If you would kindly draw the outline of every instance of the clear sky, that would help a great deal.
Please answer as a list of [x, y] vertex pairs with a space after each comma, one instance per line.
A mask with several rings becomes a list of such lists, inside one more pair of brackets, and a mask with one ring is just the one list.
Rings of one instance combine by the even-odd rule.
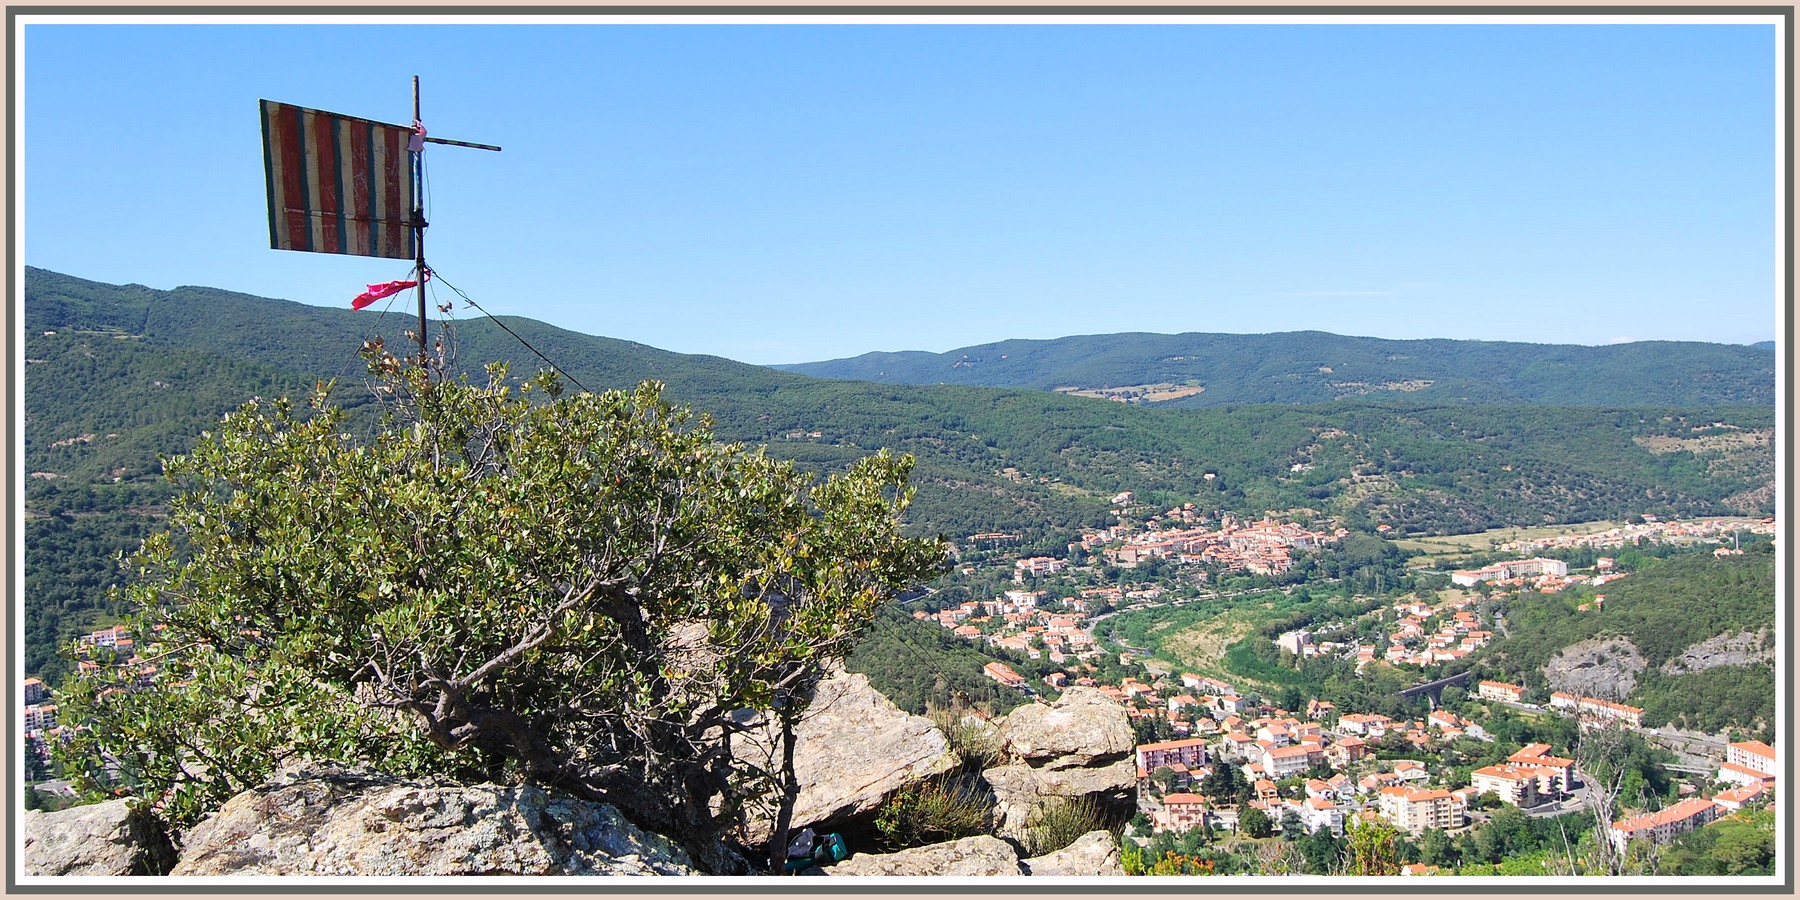
[[1595, 344], [1657, 338], [1747, 343], [1775, 338], [1778, 321], [1776, 34], [1772, 24], [1300, 24], [1270, 24], [573, 24], [25, 24], [23, 32], [24, 263], [91, 279], [166, 288], [190, 283], [343, 308], [365, 283], [407, 277], [408, 262], [269, 250], [257, 101], [262, 98], [397, 123], [411, 119], [411, 75], [422, 76], [424, 121], [434, 136], [503, 145], [503, 153], [431, 146], [428, 262], [487, 309], [671, 350], [767, 363], [819, 360], [878, 350], [940, 350], [1004, 339], [1134, 331], [1253, 333], [1310, 329], [1393, 338], [1448, 337]]

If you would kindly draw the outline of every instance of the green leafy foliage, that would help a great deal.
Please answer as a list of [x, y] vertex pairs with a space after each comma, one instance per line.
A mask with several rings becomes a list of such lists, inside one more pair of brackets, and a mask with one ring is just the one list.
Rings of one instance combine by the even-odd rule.
[[1247, 836], [1253, 838], [1267, 838], [1274, 833], [1274, 823], [1264, 810], [1254, 807], [1246, 807], [1240, 814], [1238, 828]]
[[1067, 847], [1082, 836], [1097, 830], [1117, 830], [1123, 823], [1113, 821], [1096, 801], [1086, 797], [1074, 800], [1055, 798], [1047, 801], [1032, 812], [1026, 824], [1027, 830], [1023, 855], [1027, 857], [1041, 856]]
[[1662, 853], [1656, 864], [1654, 875], [1703, 876], [1774, 875], [1775, 851], [1775, 816], [1772, 809], [1734, 814], [1680, 836]]
[[1775, 673], [1772, 665], [1760, 664], [1748, 666], [1729, 666], [1671, 676], [1653, 671], [1647, 674], [1632, 697], [1644, 710], [1644, 722], [1653, 727], [1668, 725], [1710, 733], [1735, 729], [1747, 737], [1771, 742], [1775, 740]]
[[165, 530], [145, 540], [123, 600], [135, 613], [137, 633], [155, 641], [163, 676], [155, 690], [117, 691], [108, 674], [78, 680], [66, 694], [66, 722], [86, 726], [67, 754], [93, 785], [106, 784], [105, 759], [178, 826], [266, 778], [283, 759], [308, 756], [357, 762], [402, 774], [430, 771], [556, 783], [619, 806], [642, 823], [682, 840], [705, 841], [772, 794], [772, 773], [740, 765], [724, 745], [742, 710], [798, 709], [829, 662], [845, 656], [883, 603], [941, 567], [941, 544], [899, 534], [911, 460], [879, 452], [822, 481], [757, 451], [717, 440], [703, 422], [665, 402], [654, 382], [630, 392], [564, 395], [554, 378], [514, 385], [497, 365], [483, 384], [454, 381], [377, 353], [370, 360], [390, 412], [372, 437], [360, 440], [322, 390], [302, 409], [284, 400], [249, 402], [166, 468], [177, 491]]
[[1362, 876], [1382, 876], [1399, 874], [1401, 863], [1399, 847], [1401, 838], [1397, 829], [1383, 821], [1372, 821], [1359, 817], [1350, 817], [1346, 822], [1345, 849], [1349, 862], [1346, 874]]
[[876, 830], [890, 851], [970, 837], [985, 832], [992, 811], [971, 785], [959, 780], [939, 778], [904, 788], [885, 800], [876, 812]]
[[[940, 627], [935, 621], [919, 622], [898, 608], [890, 607], [878, 612], [874, 627], [846, 659], [846, 669], [866, 674], [875, 688], [901, 708], [920, 716], [932, 709], [981, 708], [999, 715], [1030, 701], [1018, 690], [1005, 687], [983, 674], [982, 667], [997, 658]], [[1008, 662], [1024, 675], [1029, 669], [1021, 663]]]

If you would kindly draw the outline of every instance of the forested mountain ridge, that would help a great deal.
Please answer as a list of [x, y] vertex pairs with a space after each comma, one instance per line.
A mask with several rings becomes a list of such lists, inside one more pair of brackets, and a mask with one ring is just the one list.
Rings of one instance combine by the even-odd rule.
[[[507, 319], [512, 328], [589, 389], [631, 386], [645, 377], [664, 380], [673, 399], [709, 413], [722, 437], [758, 444], [824, 470], [885, 446], [919, 456], [920, 524], [948, 532], [1079, 527], [1105, 511], [1107, 499], [1120, 490], [1242, 512], [1306, 505], [1406, 532], [1468, 531], [1498, 525], [1607, 518], [1634, 513], [1764, 512], [1772, 510], [1773, 410], [1770, 406], [1600, 409], [1538, 406], [1383, 405], [1369, 401], [1159, 411], [1053, 393], [976, 387], [881, 385], [815, 379], [713, 357], [670, 353], [627, 341], [583, 335], [526, 319]], [[368, 404], [357, 346], [376, 331], [399, 343], [409, 317], [319, 308], [205, 288], [162, 290], [102, 284], [29, 268], [26, 280], [26, 470], [49, 473], [33, 487], [153, 477], [156, 454], [174, 452], [244, 398], [304, 391], [317, 379], [339, 378], [338, 403]], [[477, 320], [444, 329], [464, 370], [502, 359], [525, 375], [543, 363], [491, 322]]]
[[1660, 405], [1694, 407], [1728, 404], [1764, 405], [1774, 402], [1775, 359], [1769, 347], [1662, 341], [1590, 346], [1461, 340], [1393, 340], [1303, 331], [1270, 334], [1136, 333], [1074, 336], [1048, 340], [1010, 340], [936, 353], [918, 351], [869, 353], [852, 358], [775, 366], [782, 370], [821, 377], [903, 384], [961, 384], [1081, 392], [1129, 402], [1178, 407], [1266, 403], [1320, 403], [1353, 398], [1434, 404], [1530, 404], [1580, 406]]
[[[710, 414], [720, 437], [758, 445], [815, 470], [834, 470], [883, 446], [916, 455], [914, 528], [955, 538], [992, 530], [1018, 534], [1020, 550], [1057, 551], [1077, 530], [1107, 522], [1110, 497], [1129, 489], [1151, 504], [1193, 502], [1207, 509], [1252, 514], [1304, 506], [1338, 517], [1352, 527], [1392, 526], [1399, 533], [1461, 532], [1502, 525], [1618, 518], [1633, 514], [1771, 513], [1774, 464], [1772, 406], [1600, 409], [1540, 406], [1381, 405], [1364, 398], [1326, 404], [1163, 410], [1042, 391], [965, 386], [882, 385], [817, 379], [712, 357], [675, 354], [627, 341], [583, 335], [524, 318], [504, 320], [587, 389], [626, 387], [648, 377], [666, 381], [670, 398]], [[47, 641], [99, 613], [104, 587], [118, 576], [106, 555], [133, 547], [166, 494], [157, 457], [182, 451], [223, 414], [252, 396], [300, 396], [319, 379], [340, 379], [334, 397], [356, 416], [374, 416], [357, 348], [374, 333], [401, 347], [410, 316], [313, 307], [206, 288], [153, 289], [99, 283], [29, 268], [25, 280], [25, 443], [28, 624], [31, 670], [48, 659]], [[473, 319], [442, 329], [464, 370], [503, 359], [519, 377], [543, 367], [539, 359], [491, 322]]]

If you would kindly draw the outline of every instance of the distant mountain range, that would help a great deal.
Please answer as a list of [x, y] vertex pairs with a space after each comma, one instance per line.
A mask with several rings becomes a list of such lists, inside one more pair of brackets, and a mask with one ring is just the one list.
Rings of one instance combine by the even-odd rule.
[[819, 377], [897, 384], [957, 384], [1049, 390], [1158, 406], [1195, 407], [1266, 403], [1319, 403], [1350, 399], [1419, 404], [1529, 404], [1583, 406], [1773, 404], [1775, 371], [1772, 341], [1752, 346], [1660, 341], [1591, 346], [1456, 340], [1392, 340], [1305, 331], [1258, 335], [1190, 333], [1172, 335], [1143, 333], [1077, 336], [1048, 340], [1009, 340], [945, 352], [877, 352], [846, 359], [776, 366], [781, 370]]
[[[1385, 523], [1397, 534], [1464, 532], [1493, 527], [1659, 514], [1772, 513], [1775, 462], [1771, 356], [1766, 351], [1673, 343], [1653, 359], [1631, 354], [1511, 363], [1512, 385], [1535, 384], [1536, 403], [1506, 405], [1465, 372], [1466, 400], [1430, 402], [1431, 388], [1353, 393], [1331, 384], [1377, 378], [1361, 372], [1431, 345], [1445, 358], [1459, 357], [1457, 342], [1381, 342], [1316, 334], [1267, 336], [1258, 351], [1229, 336], [1210, 336], [1248, 371], [1236, 389], [1202, 379], [1199, 398], [1287, 396], [1326, 402], [1239, 404], [1226, 408], [1149, 408], [1044, 389], [1073, 386], [1085, 392], [1175, 378], [1176, 370], [1130, 369], [1125, 360], [1189, 355], [1207, 336], [1121, 336], [995, 345], [1114, 345], [1118, 379], [1068, 375], [1067, 352], [1044, 355], [1031, 389], [827, 380], [713, 357], [684, 355], [508, 316], [502, 321], [588, 389], [621, 388], [652, 378], [666, 382], [670, 399], [708, 413], [720, 438], [759, 445], [812, 471], [833, 471], [883, 446], [917, 457], [912, 528], [957, 539], [985, 531], [1016, 534], [1018, 552], [1059, 552], [1078, 531], [1112, 521], [1110, 498], [1133, 490], [1146, 511], [1191, 501], [1208, 513], [1310, 509], [1361, 530]], [[372, 423], [380, 407], [363, 386], [362, 340], [377, 334], [403, 346], [410, 317], [314, 307], [204, 287], [164, 290], [107, 284], [28, 267], [24, 284], [26, 573], [28, 672], [53, 664], [53, 647], [102, 615], [105, 587], [119, 576], [110, 557], [136, 547], [169, 497], [158, 457], [183, 452], [224, 414], [252, 396], [302, 396], [320, 379], [339, 379], [335, 397], [355, 422]], [[442, 328], [463, 370], [477, 373], [489, 361], [509, 362], [517, 378], [545, 366], [517, 340], [484, 318]], [[992, 356], [952, 372], [1000, 370], [1025, 356], [1004, 348]], [[1439, 369], [1383, 370], [1382, 378], [1437, 381]], [[1584, 390], [1564, 366], [1610, 388]], [[1277, 354], [1279, 346], [1317, 348], [1307, 357]], [[1500, 345], [1527, 359], [1533, 345]]]
[[[665, 381], [672, 399], [709, 413], [721, 437], [752, 443], [826, 471], [885, 445], [919, 457], [920, 524], [952, 534], [989, 530], [1059, 530], [1104, 518], [1105, 500], [1122, 489], [1183, 500], [1202, 494], [1246, 512], [1308, 504], [1413, 531], [1464, 531], [1504, 523], [1605, 517], [1617, 513], [1761, 510], [1772, 474], [1773, 358], [1766, 350], [1707, 344], [1641, 344], [1599, 348], [1447, 341], [1385, 341], [1308, 332], [1277, 335], [1125, 335], [1005, 342], [955, 354], [896, 354], [922, 371], [927, 360], [971, 359], [948, 370], [966, 381], [1008, 373], [1021, 387], [879, 384], [831, 380], [563, 330], [534, 320], [506, 316], [507, 325], [589, 390], [629, 387], [648, 377]], [[318, 379], [340, 378], [339, 402], [353, 410], [369, 404], [357, 347], [374, 333], [400, 344], [411, 317], [323, 308], [203, 287], [163, 290], [106, 284], [30, 267], [26, 274], [26, 454], [29, 496], [69, 484], [154, 479], [157, 455], [183, 451], [198, 433], [250, 395], [302, 394]], [[505, 360], [519, 377], [545, 364], [493, 322], [476, 318], [444, 330], [464, 371]], [[1154, 409], [1076, 396], [1168, 380], [1174, 393], [1208, 371], [1200, 392], [1156, 405], [1235, 403], [1231, 409]], [[1400, 380], [1431, 384], [1408, 390], [1392, 386]], [[1477, 374], [1504, 369], [1490, 385]]]

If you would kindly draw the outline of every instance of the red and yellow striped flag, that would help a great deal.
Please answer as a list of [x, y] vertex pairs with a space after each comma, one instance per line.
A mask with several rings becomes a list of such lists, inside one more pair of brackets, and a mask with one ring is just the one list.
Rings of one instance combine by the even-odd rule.
[[261, 113], [271, 248], [413, 260], [415, 255], [414, 232], [408, 221], [415, 203], [408, 140], [411, 128], [262, 100]]

